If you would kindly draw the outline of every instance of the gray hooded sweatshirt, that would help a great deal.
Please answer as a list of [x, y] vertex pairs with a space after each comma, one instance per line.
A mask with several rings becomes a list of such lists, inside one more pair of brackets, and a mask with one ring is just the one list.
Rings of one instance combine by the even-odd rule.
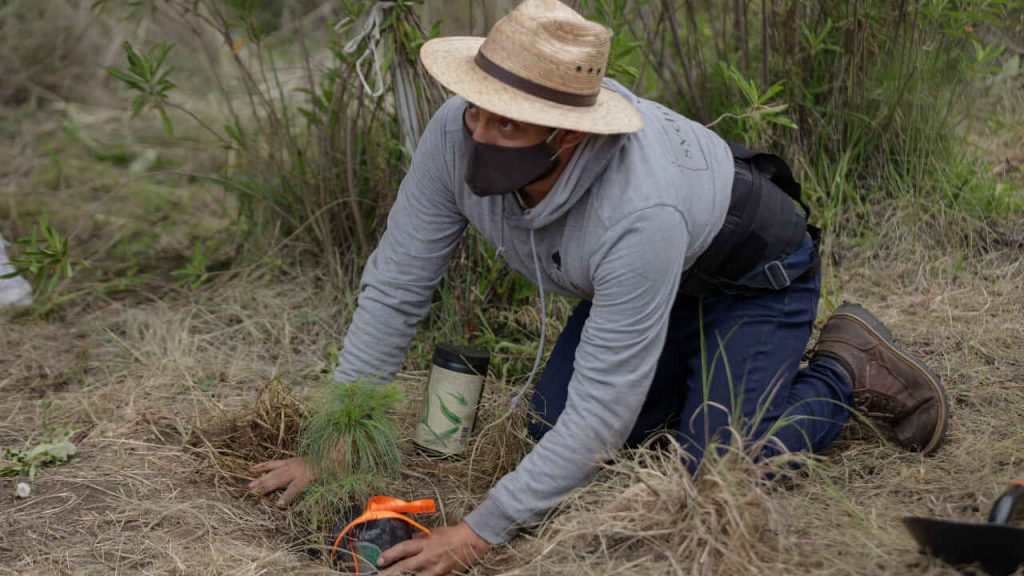
[[512, 538], [521, 526], [537, 522], [567, 494], [583, 485], [597, 471], [597, 466], [624, 443], [637, 418], [654, 375], [682, 272], [704, 251], [726, 219], [735, 165], [727, 144], [710, 130], [656, 103], [640, 99], [613, 80], [605, 84], [631, 101], [643, 115], [644, 129], [635, 134], [585, 137], [550, 193], [534, 209], [524, 211], [514, 197], [476, 197], [464, 182], [470, 139], [462, 124], [466, 100], [455, 96], [439, 109], [425, 130], [388, 219], [386, 231], [363, 271], [357, 309], [348, 329], [334, 379], [342, 383], [366, 378], [385, 381], [393, 379], [421, 320], [428, 314], [433, 292], [469, 222], [496, 247], [512, 268], [548, 291], [593, 301], [577, 350], [566, 405], [556, 424], [515, 469], [495, 485], [486, 500], [465, 519], [471, 528], [492, 545]]

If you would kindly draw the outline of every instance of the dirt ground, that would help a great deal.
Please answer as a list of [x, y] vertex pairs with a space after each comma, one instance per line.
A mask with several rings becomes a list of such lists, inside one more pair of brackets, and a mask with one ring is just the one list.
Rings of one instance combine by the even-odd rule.
[[[74, 428], [86, 433], [74, 462], [41, 470], [29, 499], [16, 499], [13, 479], [0, 479], [0, 574], [330, 574], [316, 554], [316, 542], [291, 513], [244, 493], [245, 463], [264, 456], [285, 455], [292, 444], [281, 390], [302, 400], [314, 393], [329, 369], [329, 350], [339, 345], [350, 295], [326, 293], [316, 270], [273, 274], [239, 274], [192, 292], [151, 282], [129, 295], [94, 295], [66, 303], [42, 319], [25, 313], [0, 315], [0, 447], [18, 448], [44, 439], [52, 430]], [[820, 317], [846, 299], [864, 303], [892, 328], [899, 343], [926, 360], [944, 380], [953, 408], [949, 442], [932, 458], [909, 453], [855, 421], [815, 463], [785, 482], [764, 480], [766, 467], [781, 473], [785, 466], [727, 459], [692, 480], [670, 456], [649, 452], [626, 455], [570, 500], [539, 530], [491, 553], [473, 574], [956, 574], [954, 570], [918, 554], [900, 519], [915, 515], [980, 521], [1008, 482], [1024, 478], [1024, 223], [1012, 219], [997, 223], [996, 240], [972, 249], [954, 224], [938, 243], [925, 222], [893, 222], [874, 245], [834, 245]], [[11, 161], [0, 173], [7, 216], [45, 208], [101, 269], [112, 258], [104, 246], [137, 246], [135, 257], [157, 271], [172, 269], [189, 255], [196, 228], [215, 225], [217, 212], [198, 189], [111, 187], [112, 174], [79, 173], [70, 155], [58, 183], [46, 148], [36, 144], [59, 132], [57, 116], [40, 122], [36, 133], [6, 140], [4, 153]], [[515, 390], [511, 382], [490, 383], [474, 457], [449, 464], [426, 461], [405, 445], [407, 471], [394, 491], [396, 497], [438, 497], [442, 509], [427, 522], [455, 522], [478, 501], [525, 449], [514, 420], [496, 418]], [[406, 438], [410, 436], [426, 367], [409, 364], [399, 379], [409, 398], [401, 417]], [[115, 124], [121, 119], [93, 115], [84, 125]], [[164, 226], [159, 238], [147, 240], [146, 227]]]

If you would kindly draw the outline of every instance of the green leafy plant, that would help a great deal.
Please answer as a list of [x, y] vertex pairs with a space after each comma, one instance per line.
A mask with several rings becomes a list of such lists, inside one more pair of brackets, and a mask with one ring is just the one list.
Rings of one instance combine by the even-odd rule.
[[69, 251], [68, 239], [63, 237], [52, 227], [45, 218], [41, 218], [28, 236], [20, 238], [12, 242], [19, 247], [18, 255], [9, 259], [14, 271], [3, 275], [0, 278], [12, 278], [16, 276], [23, 276], [30, 280], [36, 290], [36, 299], [44, 299], [50, 296], [61, 282], [73, 275], [73, 261]]
[[173, 271], [171, 274], [180, 278], [174, 285], [178, 287], [186, 287], [189, 289], [194, 290], [205, 283], [209, 276], [208, 265], [213, 249], [205, 249], [201, 244], [195, 244], [192, 257], [183, 267]]
[[132, 118], [137, 117], [147, 105], [158, 111], [165, 130], [169, 136], [173, 136], [173, 126], [166, 110], [168, 104], [168, 92], [177, 86], [169, 78], [174, 66], [164, 67], [165, 59], [174, 46], [167, 43], [156, 43], [144, 53], [137, 52], [127, 40], [122, 46], [127, 58], [128, 64], [127, 68], [119, 68], [112, 66], [106, 68], [107, 73], [121, 81], [138, 93], [132, 104]]
[[830, 38], [833, 28], [833, 22], [831, 18], [828, 18], [820, 30], [816, 32], [810, 29], [806, 22], [801, 22], [800, 25], [803, 38], [810, 52], [811, 56], [815, 56], [824, 51], [837, 52], [841, 52], [840, 47], [832, 42]]
[[40, 443], [22, 450], [4, 449], [2, 456], [4, 460], [12, 461], [12, 464], [0, 467], [0, 477], [27, 475], [30, 481], [34, 480], [40, 469], [44, 467], [67, 462], [77, 454], [77, 447], [71, 440], [76, 431], [70, 430], [58, 435], [50, 441]]
[[979, 76], [995, 75], [1001, 73], [1001, 67], [996, 64], [997, 59], [1004, 53], [1005, 47], [993, 44], [985, 45], [971, 37], [971, 43], [974, 49], [974, 60], [972, 64], [972, 71], [974, 75]]
[[791, 129], [797, 129], [796, 125], [784, 112], [789, 108], [788, 104], [773, 101], [783, 90], [783, 81], [779, 81], [762, 91], [754, 80], [746, 77], [731, 64], [720, 63], [721, 71], [739, 91], [744, 100], [744, 108], [730, 113], [723, 114], [708, 126], [712, 126], [724, 119], [729, 118], [739, 121], [741, 134], [747, 144], [764, 140], [772, 123]]

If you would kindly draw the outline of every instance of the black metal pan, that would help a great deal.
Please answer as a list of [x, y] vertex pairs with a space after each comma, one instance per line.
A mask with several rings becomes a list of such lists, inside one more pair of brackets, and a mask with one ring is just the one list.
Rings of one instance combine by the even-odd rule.
[[1024, 528], [1012, 526], [1008, 524], [1019, 502], [1024, 499], [1024, 481], [1012, 485], [993, 505], [987, 523], [971, 523], [915, 517], [904, 518], [904, 523], [914, 538], [926, 554], [939, 558], [948, 563], [955, 565], [979, 564], [985, 571], [994, 576], [1012, 574], [1024, 561]]

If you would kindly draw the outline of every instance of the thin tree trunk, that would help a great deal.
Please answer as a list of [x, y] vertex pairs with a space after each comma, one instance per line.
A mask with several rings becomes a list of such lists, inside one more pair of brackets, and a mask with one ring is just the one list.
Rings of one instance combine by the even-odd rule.
[[762, 8], [762, 66], [763, 86], [767, 87], [769, 84], [769, 70], [768, 66], [769, 54], [768, 21], [768, 13], [767, 0], [762, 0], [761, 4]]

